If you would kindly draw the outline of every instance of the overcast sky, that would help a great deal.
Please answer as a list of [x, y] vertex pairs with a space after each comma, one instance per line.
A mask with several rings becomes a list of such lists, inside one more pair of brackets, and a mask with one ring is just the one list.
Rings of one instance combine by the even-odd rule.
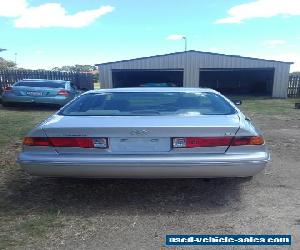
[[14, 60], [17, 52], [17, 62], [20, 67], [36, 69], [42, 68], [50, 69], [56, 66], [80, 64], [92, 64], [180, 51], [184, 50], [184, 42], [183, 37], [187, 37], [188, 49], [246, 56], [296, 62], [292, 67], [292, 71], [300, 71], [300, 0], [212, 0], [208, 1], [190, 0], [156, 0], [75, 0], [0, 0], [0, 47], [8, 50], [0, 54], [4, 58]]

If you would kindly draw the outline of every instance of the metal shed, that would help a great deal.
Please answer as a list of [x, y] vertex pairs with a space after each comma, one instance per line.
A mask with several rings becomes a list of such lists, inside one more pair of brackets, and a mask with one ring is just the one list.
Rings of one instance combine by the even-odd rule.
[[99, 70], [101, 87], [103, 88], [124, 87], [135, 87], [147, 83], [169, 83], [174, 86], [195, 87], [209, 87], [217, 90], [225, 94], [239, 95], [260, 95], [284, 98], [287, 97], [288, 78], [291, 62], [278, 61], [239, 56], [197, 51], [189, 50], [191, 51], [173, 53], [113, 62], [97, 64]]

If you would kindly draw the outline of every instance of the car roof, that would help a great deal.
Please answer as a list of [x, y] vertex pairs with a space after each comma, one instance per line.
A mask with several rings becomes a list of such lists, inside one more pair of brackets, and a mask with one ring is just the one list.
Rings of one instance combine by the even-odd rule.
[[208, 88], [192, 88], [174, 87], [134, 87], [130, 88], [117, 88], [107, 89], [91, 90], [85, 93], [94, 93], [113, 92], [199, 92], [205, 92], [218, 93], [218, 92], [212, 89]]

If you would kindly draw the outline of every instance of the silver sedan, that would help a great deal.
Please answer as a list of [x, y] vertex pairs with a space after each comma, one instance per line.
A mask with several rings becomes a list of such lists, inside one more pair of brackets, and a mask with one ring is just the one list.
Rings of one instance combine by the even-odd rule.
[[10, 106], [14, 104], [24, 104], [28, 103], [33, 104], [33, 103], [40, 104], [53, 104], [63, 106], [79, 94], [79, 91], [76, 86], [68, 81], [60, 80], [54, 80], [32, 79], [25, 79], [15, 83], [11, 86], [6, 87], [2, 95], [2, 106]]
[[152, 88], [133, 88], [109, 89], [86, 92], [71, 102], [28, 133], [23, 142], [23, 150], [18, 157], [18, 161], [27, 172], [33, 175], [46, 176], [80, 177], [161, 178], [233, 177], [245, 177], [252, 176], [263, 170], [270, 158], [262, 135], [248, 118], [229, 100], [214, 90], [197, 88]]

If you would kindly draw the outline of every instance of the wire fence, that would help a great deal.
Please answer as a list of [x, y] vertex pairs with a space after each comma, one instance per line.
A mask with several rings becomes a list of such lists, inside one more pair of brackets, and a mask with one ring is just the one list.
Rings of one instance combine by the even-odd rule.
[[300, 75], [298, 74], [291, 74], [289, 77], [288, 89], [287, 93], [288, 97], [295, 98], [300, 97]]

